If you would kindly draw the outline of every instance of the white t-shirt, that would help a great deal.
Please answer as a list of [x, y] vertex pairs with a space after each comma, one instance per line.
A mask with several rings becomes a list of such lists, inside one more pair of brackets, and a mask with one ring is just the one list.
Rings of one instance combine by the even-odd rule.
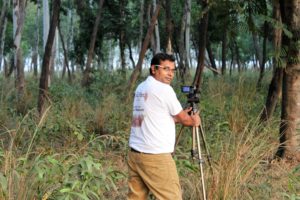
[[179, 114], [182, 110], [182, 106], [178, 100], [173, 89], [170, 85], [161, 82], [150, 76], [138, 86], [135, 92], [133, 107], [133, 113], [129, 146], [136, 150], [146, 153], [158, 154], [163, 153], [169, 153], [173, 152], [175, 143], [175, 123], [172, 116]]

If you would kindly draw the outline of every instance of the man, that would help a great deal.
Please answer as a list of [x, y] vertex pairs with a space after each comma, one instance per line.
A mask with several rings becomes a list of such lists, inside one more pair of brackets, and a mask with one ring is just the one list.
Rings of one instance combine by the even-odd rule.
[[200, 118], [198, 113], [190, 115], [186, 113], [192, 109], [183, 110], [179, 102], [173, 89], [170, 85], [175, 73], [175, 60], [173, 56], [163, 53], [157, 53], [151, 61], [150, 76], [138, 86], [135, 92], [133, 107], [133, 112], [131, 132], [129, 142], [130, 150], [128, 154], [129, 177], [128, 184], [129, 188], [128, 199], [133, 200], [146, 200], [150, 190], [157, 199], [166, 200], [173, 200], [182, 199], [181, 191], [176, 166], [171, 154], [174, 150], [175, 140], [175, 123], [180, 123], [186, 126], [200, 126]]

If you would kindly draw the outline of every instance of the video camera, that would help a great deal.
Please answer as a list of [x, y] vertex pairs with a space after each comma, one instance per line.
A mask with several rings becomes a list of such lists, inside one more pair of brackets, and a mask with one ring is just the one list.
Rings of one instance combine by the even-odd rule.
[[199, 103], [200, 99], [198, 95], [199, 91], [198, 93], [195, 86], [182, 86], [181, 89], [182, 93], [188, 94], [187, 95], [188, 101], [186, 102], [191, 103]]
[[[189, 103], [189, 107], [192, 107], [192, 111], [195, 112], [198, 110], [197, 106], [196, 104], [200, 102], [200, 98], [198, 94], [201, 92], [197, 92], [197, 90], [195, 86], [182, 86], [181, 89], [182, 93], [188, 94], [187, 95], [187, 103]], [[191, 114], [190, 112], [189, 114]]]

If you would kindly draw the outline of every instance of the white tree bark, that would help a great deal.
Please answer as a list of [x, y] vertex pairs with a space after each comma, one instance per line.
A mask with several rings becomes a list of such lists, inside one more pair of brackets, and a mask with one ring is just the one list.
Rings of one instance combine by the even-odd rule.
[[186, 22], [185, 39], [186, 55], [187, 64], [189, 64], [186, 66], [191, 66], [190, 57], [191, 59], [190, 54], [190, 31], [191, 15], [191, 0], [186, 0], [187, 7], [186, 18]]
[[32, 63], [34, 70], [34, 75], [37, 76], [38, 72], [38, 63], [39, 57], [38, 50], [40, 37], [39, 39], [39, 25], [40, 11], [40, 7], [41, 3], [40, 0], [37, 0], [37, 9], [35, 29], [36, 29], [35, 32], [35, 43], [33, 49]]
[[19, 102], [22, 101], [24, 93], [25, 84], [24, 77], [24, 69], [22, 57], [21, 40], [23, 30], [25, 15], [25, 1], [23, 0], [13, 0], [13, 23], [14, 43], [14, 48], [15, 52], [14, 57], [14, 66], [16, 70], [16, 85], [18, 93], [18, 98]]
[[0, 40], [1, 40], [0, 53], [0, 71], [1, 71], [3, 60], [3, 56], [5, 41], [5, 35], [7, 24], [7, 17], [5, 17], [3, 24], [2, 32]]
[[43, 47], [45, 48], [48, 36], [49, 30], [50, 17], [49, 10], [49, 4], [48, 0], [43, 0]]
[[[156, 20], [155, 29], [155, 54], [159, 52], [160, 52], [160, 38], [159, 31], [158, 20]], [[153, 13], [155, 12], [156, 8], [156, 0], [153, 0]]]

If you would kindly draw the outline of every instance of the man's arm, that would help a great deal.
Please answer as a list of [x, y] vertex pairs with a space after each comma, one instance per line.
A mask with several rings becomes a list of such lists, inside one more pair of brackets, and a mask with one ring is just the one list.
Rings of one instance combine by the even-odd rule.
[[193, 109], [192, 108], [188, 108], [188, 109], [183, 110], [178, 114], [173, 117], [175, 123], [180, 123], [184, 125], [185, 126], [199, 126], [201, 124], [201, 120], [198, 112], [194, 113], [193, 112], [190, 116], [188, 113], [189, 112]]

